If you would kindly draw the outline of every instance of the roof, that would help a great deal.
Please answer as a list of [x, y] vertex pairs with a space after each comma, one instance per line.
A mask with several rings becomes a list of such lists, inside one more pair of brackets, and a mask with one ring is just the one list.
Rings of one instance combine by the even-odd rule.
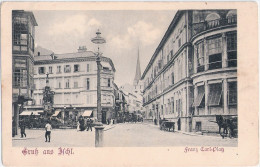
[[[77, 58], [88, 57], [95, 56], [95, 54], [91, 51], [88, 51], [84, 52], [79, 52], [73, 53], [57, 54], [53, 54], [53, 56], [56, 56], [56, 59], [62, 59]], [[47, 54], [47, 55], [36, 56], [34, 57], [34, 61], [47, 60], [52, 60], [51, 54]]]
[[[49, 55], [45, 55], [35, 56], [34, 59], [34, 64], [36, 65], [42, 64], [46, 64], [65, 63], [70, 62], [89, 61], [96, 61], [96, 57], [93, 51], [86, 51], [84, 52], [67, 53], [61, 54], [56, 54], [54, 53]], [[115, 72], [116, 70], [112, 61], [110, 58], [102, 56], [100, 56], [101, 60], [101, 64], [107, 66], [108, 64], [113, 68], [111, 69]], [[55, 57], [55, 59], [52, 58]]]
[[14, 15], [24, 15], [22, 14], [29, 15], [31, 17], [33, 25], [35, 26], [39, 26], [38, 25], [34, 16], [33, 12], [29, 11], [19, 10], [13, 10], [12, 13]]
[[180, 18], [183, 14], [186, 11], [184, 10], [178, 10], [169, 26], [162, 39], [155, 51], [148, 64], [142, 75], [141, 79], [145, 79], [144, 78], [146, 74], [150, 68], [153, 62], [162, 48], [163, 46], [167, 41], [170, 35], [170, 34], [173, 30], [178, 22]]

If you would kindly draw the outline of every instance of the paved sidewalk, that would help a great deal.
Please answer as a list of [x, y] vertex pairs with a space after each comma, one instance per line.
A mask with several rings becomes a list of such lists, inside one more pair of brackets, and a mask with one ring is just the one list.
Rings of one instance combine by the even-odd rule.
[[[186, 135], [195, 136], [199, 136], [214, 137], [220, 137], [220, 135], [216, 133], [216, 134], [211, 133], [213, 134], [204, 133], [200, 132], [202, 133], [196, 132], [192, 132], [178, 131], [174, 130], [176, 131], [173, 132], [178, 133]], [[158, 130], [161, 130], [159, 128], [161, 128], [157, 125], [155, 125], [151, 123], [142, 123], [145, 125], [152, 126], [150, 127], [158, 128]]]

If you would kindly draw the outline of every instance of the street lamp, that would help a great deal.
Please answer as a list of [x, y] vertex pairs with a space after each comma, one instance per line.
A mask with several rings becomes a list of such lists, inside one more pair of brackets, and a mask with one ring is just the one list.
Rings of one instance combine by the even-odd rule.
[[98, 45], [98, 52], [96, 53], [97, 59], [96, 57], [97, 67], [97, 118], [99, 123], [103, 122], [102, 121], [101, 104], [101, 95], [100, 78], [101, 65], [100, 60], [101, 62], [100, 58], [99, 45], [102, 44], [106, 43], [106, 40], [100, 36], [101, 34], [101, 32], [99, 32], [99, 29], [96, 33], [97, 36], [91, 39], [91, 43], [92, 41], [93, 43]]

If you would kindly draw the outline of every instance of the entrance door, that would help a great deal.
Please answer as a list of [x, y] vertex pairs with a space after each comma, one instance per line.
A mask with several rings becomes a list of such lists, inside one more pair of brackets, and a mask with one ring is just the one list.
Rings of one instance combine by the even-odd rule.
[[179, 118], [177, 122], [178, 126], [178, 130], [181, 130], [181, 119]]
[[106, 111], [102, 111], [102, 123], [105, 124], [106, 124]]

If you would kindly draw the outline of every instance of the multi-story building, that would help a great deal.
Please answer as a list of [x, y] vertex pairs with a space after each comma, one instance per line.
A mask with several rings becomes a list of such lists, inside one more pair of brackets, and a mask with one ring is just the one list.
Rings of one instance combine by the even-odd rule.
[[35, 27], [37, 23], [34, 16], [32, 12], [25, 11], [21, 10], [14, 10], [12, 13], [12, 72], [12, 106], [13, 126], [13, 130], [16, 135], [19, 122], [19, 113], [22, 112], [24, 102], [32, 99], [34, 87], [33, 78], [34, 49]]
[[[34, 98], [34, 103], [27, 110], [42, 110], [43, 89], [45, 86], [46, 74], [49, 73], [49, 85], [51, 90], [55, 92], [54, 99], [54, 103], [53, 107], [57, 110], [56, 115], [60, 112], [61, 118], [68, 119], [68, 118], [75, 119], [79, 116], [88, 114], [96, 117], [97, 99], [97, 66], [95, 54], [91, 51], [87, 51], [85, 47], [80, 47], [76, 53], [42, 55], [39, 53], [35, 56], [34, 69], [34, 81], [35, 85]], [[102, 122], [105, 123], [108, 118], [112, 117], [113, 110], [115, 101], [114, 98], [113, 85], [115, 70], [112, 60], [101, 55], [101, 63], [102, 67], [101, 74], [101, 92]]]
[[185, 10], [178, 11], [162, 39], [151, 59], [142, 76], [144, 84], [144, 107], [146, 111], [146, 117], [156, 119], [165, 118], [175, 122], [175, 130], [190, 131], [218, 131], [218, 125], [212, 121], [216, 120], [215, 115], [237, 115], [237, 26], [237, 19], [236, 10], [194, 10], [192, 11]]

